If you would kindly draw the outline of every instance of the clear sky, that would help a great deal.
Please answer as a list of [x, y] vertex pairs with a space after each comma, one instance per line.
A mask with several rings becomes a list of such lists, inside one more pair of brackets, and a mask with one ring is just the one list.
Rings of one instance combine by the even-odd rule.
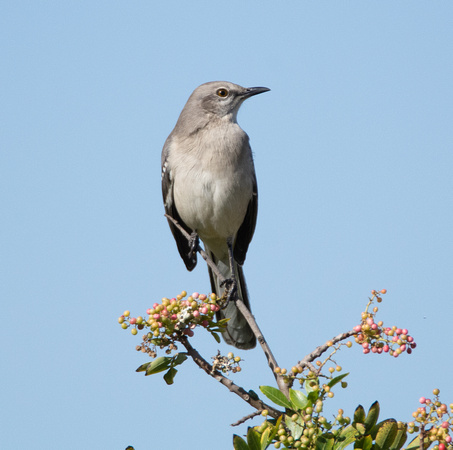
[[[167, 387], [160, 375], [145, 377], [134, 370], [148, 359], [133, 350], [140, 339], [121, 329], [115, 320], [126, 308], [139, 315], [164, 296], [174, 296], [182, 290], [209, 292], [209, 279], [203, 263], [192, 274], [185, 270], [162, 212], [159, 153], [192, 89], [205, 81], [226, 80], [246, 86], [268, 86], [272, 91], [248, 100], [239, 113], [238, 122], [249, 134], [255, 158], [259, 189], [258, 225], [244, 268], [255, 315], [281, 366], [289, 367], [320, 344], [357, 324], [371, 289], [388, 289], [380, 316], [384, 323], [408, 328], [418, 343], [415, 353], [397, 358], [361, 354], [359, 347], [341, 352], [336, 361], [351, 373], [347, 390], [339, 390], [329, 403], [332, 413], [342, 406], [349, 415], [360, 402], [367, 409], [376, 398], [382, 406], [381, 416], [409, 420], [419, 397], [438, 387], [445, 402], [453, 402], [452, 370], [453, 138], [453, 4], [450, 0], [344, 1], [126, 1], [5, 1], [0, 4], [0, 188], [2, 217], [0, 221], [1, 371], [0, 447], [11, 449], [123, 449], [130, 444], [137, 449], [230, 449], [232, 433], [244, 434], [245, 426], [233, 430], [229, 425], [252, 410], [188, 360], [181, 368], [173, 386]], [[274, 381], [260, 349], [241, 353], [246, 363], [234, 380], [248, 390]], [[197, 331], [193, 344], [207, 357], [230, 348]]]

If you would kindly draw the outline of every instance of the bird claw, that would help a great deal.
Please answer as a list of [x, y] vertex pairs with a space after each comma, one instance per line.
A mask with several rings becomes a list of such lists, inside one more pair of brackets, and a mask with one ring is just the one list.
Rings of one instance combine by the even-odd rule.
[[193, 256], [196, 252], [198, 248], [199, 244], [199, 239], [198, 234], [194, 231], [193, 231], [190, 236], [189, 241], [188, 239], [189, 243], [190, 250], [188, 254], [188, 255], [191, 260]]
[[225, 289], [223, 297], [224, 298], [226, 302], [224, 307], [226, 307], [230, 301], [234, 301], [238, 298], [237, 294], [238, 290], [237, 282], [234, 276], [225, 280], [221, 283], [220, 282], [220, 286], [225, 286]]

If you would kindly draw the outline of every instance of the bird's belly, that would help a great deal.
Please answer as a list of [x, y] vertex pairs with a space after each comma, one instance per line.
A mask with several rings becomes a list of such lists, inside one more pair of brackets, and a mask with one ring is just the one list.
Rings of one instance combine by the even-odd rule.
[[232, 175], [223, 177], [213, 178], [204, 172], [189, 180], [189, 179], [180, 175], [175, 181], [174, 190], [174, 198], [176, 207], [181, 218], [189, 227], [197, 232], [203, 241], [220, 239], [224, 240], [235, 235], [244, 220], [248, 205], [253, 194], [251, 178], [244, 176]]

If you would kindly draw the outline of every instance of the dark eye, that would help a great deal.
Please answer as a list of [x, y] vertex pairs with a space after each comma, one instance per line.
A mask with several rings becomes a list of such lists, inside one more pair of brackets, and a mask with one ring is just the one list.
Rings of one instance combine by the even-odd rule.
[[226, 98], [227, 97], [229, 93], [227, 89], [223, 88], [221, 88], [216, 91], [216, 93], [217, 95], [222, 98]]

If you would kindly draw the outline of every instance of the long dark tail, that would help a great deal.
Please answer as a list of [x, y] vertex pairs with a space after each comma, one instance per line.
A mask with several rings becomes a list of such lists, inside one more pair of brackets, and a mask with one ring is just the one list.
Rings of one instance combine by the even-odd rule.
[[[229, 318], [226, 329], [222, 334], [226, 343], [240, 349], [253, 349], [256, 345], [256, 338], [252, 330], [246, 320], [232, 300], [227, 306], [216, 314], [217, 320], [225, 318]], [[238, 295], [250, 311], [250, 305], [247, 288], [242, 268], [234, 261], [234, 266], [235, 274], [238, 286]], [[214, 255], [210, 253], [211, 257], [224, 277], [229, 279], [231, 276], [229, 261], [216, 260]], [[224, 291], [212, 270], [208, 267], [212, 290], [217, 296], [221, 297]]]

